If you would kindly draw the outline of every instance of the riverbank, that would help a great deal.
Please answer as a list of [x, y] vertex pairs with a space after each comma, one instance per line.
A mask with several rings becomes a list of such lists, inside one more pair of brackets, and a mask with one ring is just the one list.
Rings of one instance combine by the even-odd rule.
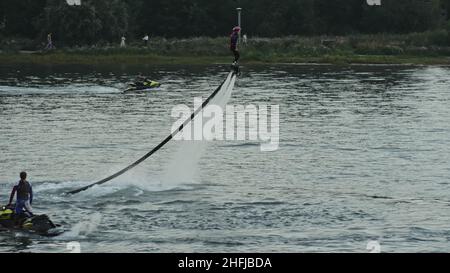
[[[201, 65], [222, 64], [231, 63], [233, 57], [217, 56], [158, 56], [150, 54], [148, 55], [99, 55], [91, 56], [74, 54], [58, 53], [52, 54], [0, 54], [0, 64], [13, 64], [68, 65], [73, 64], [92, 65], [145, 64], [153, 64], [157, 65], [172, 64], [184, 64]], [[377, 64], [432, 65], [450, 65], [450, 57], [444, 56], [431, 57], [421, 56], [408, 56], [404, 55], [400, 56], [376, 55], [325, 55], [321, 57], [294, 56], [290, 57], [280, 56], [273, 56], [264, 60], [252, 58], [246, 58], [244, 52], [241, 64], [245, 65], [249, 65], [277, 63], [294, 64], [299, 63], [334, 64], [338, 65], [355, 64]]]
[[[402, 35], [363, 35], [340, 37], [296, 37], [270, 38], [251, 38], [247, 44], [241, 44], [242, 64], [287, 63], [318, 63], [341, 64], [425, 64], [450, 65], [450, 36], [446, 30]], [[125, 48], [106, 44], [98, 46], [84, 47], [66, 47], [48, 52], [31, 50], [25, 51], [14, 49], [3, 50], [0, 54], [0, 64], [20, 64], [24, 63], [39, 64], [181, 64], [205, 64], [230, 63], [232, 58], [227, 45], [227, 37], [213, 38], [204, 38], [178, 39], [172, 39], [156, 38], [152, 39], [148, 47], [144, 47], [137, 43], [131, 44]]]

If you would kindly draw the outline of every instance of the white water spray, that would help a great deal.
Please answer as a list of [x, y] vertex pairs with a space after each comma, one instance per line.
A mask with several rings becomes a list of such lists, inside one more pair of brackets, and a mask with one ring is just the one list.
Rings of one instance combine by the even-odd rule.
[[[159, 174], [154, 173], [155, 170], [151, 170], [144, 163], [115, 181], [114, 185], [121, 186], [130, 185], [148, 191], [163, 191], [178, 188], [183, 188], [191, 184], [195, 184], [199, 182], [197, 175], [198, 164], [207, 146], [207, 141], [177, 141], [173, 140], [170, 145], [173, 145], [175, 152], [170, 156], [171, 160], [164, 166]], [[224, 108], [231, 97], [236, 80], [236, 76], [230, 73], [215, 98], [211, 100], [210, 105], [215, 105]], [[203, 116], [203, 111], [194, 119], [193, 123], [200, 122], [202, 126], [209, 121], [209, 118], [198, 119], [198, 117]]]
[[101, 223], [102, 219], [102, 215], [100, 213], [96, 213], [91, 215], [90, 215], [88, 219], [86, 221], [80, 222], [71, 228], [71, 230], [65, 233], [64, 234], [63, 236], [67, 238], [77, 238], [80, 236], [88, 236], [96, 231]]
[[[171, 186], [186, 184], [194, 184], [200, 182], [197, 176], [198, 164], [207, 146], [207, 141], [176, 141], [177, 148], [177, 152], [173, 155], [172, 159], [166, 167], [160, 178], [161, 183], [165, 185], [173, 185]], [[227, 79], [223, 85], [220, 91], [217, 95], [206, 108], [215, 105], [224, 109], [231, 97], [236, 80], [236, 76], [234, 74], [230, 73]], [[207, 118], [200, 119], [196, 118], [192, 123], [201, 122], [201, 128], [210, 120]], [[202, 112], [196, 117], [203, 116], [203, 110]]]

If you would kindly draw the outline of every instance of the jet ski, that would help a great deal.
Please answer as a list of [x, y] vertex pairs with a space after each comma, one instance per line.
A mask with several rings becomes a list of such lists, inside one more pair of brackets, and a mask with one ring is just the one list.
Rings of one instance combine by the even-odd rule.
[[32, 216], [25, 213], [18, 215], [14, 214], [14, 206], [8, 206], [0, 208], [0, 230], [19, 231], [23, 231], [29, 233], [36, 234], [42, 236], [51, 237], [60, 235], [62, 231], [59, 226], [55, 225], [50, 219], [47, 215], [34, 215]]
[[134, 83], [129, 85], [128, 89], [124, 90], [124, 93], [137, 92], [143, 92], [148, 91], [161, 87], [161, 83], [155, 81], [147, 80], [145, 80], [147, 81]]

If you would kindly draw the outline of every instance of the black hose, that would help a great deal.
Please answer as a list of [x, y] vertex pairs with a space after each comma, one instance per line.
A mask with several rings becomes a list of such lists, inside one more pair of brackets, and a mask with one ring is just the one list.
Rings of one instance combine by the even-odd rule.
[[[188, 120], [187, 120], [176, 130], [162, 142], [152, 150], [141, 158], [129, 166], [118, 172], [102, 180], [87, 186], [83, 187], [79, 189], [68, 192], [67, 194], [73, 195], [89, 189], [95, 186], [104, 184], [120, 176], [134, 168], [139, 165], [161, 149], [177, 135], [186, 126], [202, 111], [219, 92], [227, 80], [230, 75], [230, 73], [225, 80], [221, 84], [203, 103], [202, 106], [195, 111]], [[232, 71], [231, 74], [232, 77], [237, 73]]]

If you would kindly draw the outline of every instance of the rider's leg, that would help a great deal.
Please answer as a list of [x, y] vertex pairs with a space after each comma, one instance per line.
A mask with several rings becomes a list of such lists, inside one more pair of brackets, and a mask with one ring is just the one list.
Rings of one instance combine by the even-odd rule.
[[32, 216], [33, 216], [33, 211], [29, 200], [27, 200], [26, 202], [25, 200], [24, 206], [25, 210]]

